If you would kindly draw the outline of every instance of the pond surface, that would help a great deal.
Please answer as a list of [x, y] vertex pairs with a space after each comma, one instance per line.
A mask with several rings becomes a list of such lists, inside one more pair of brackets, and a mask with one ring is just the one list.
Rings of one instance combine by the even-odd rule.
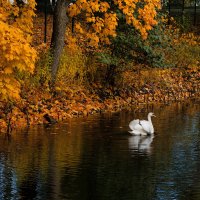
[[[16, 200], [20, 199], [51, 200], [145, 200], [200, 200], [200, 103], [190, 102], [185, 104], [175, 103], [168, 105], [145, 106], [141, 109], [133, 110], [125, 110], [119, 113], [95, 115], [84, 118], [80, 118], [72, 119], [64, 123], [49, 127], [37, 126], [27, 132], [23, 131], [13, 134], [10, 138], [0, 135], [0, 200]], [[154, 137], [146, 137], [130, 136], [128, 132], [128, 122], [135, 118], [146, 118], [148, 111], [153, 111], [157, 117], [152, 119], [156, 132]]]

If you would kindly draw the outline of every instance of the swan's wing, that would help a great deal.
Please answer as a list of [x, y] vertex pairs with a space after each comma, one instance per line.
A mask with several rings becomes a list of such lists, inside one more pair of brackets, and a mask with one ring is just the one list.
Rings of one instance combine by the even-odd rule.
[[133, 130], [135, 129], [135, 125], [136, 127], [139, 123], [139, 119], [135, 119], [137, 120], [132, 120], [129, 124], [130, 129]]
[[129, 134], [136, 135], [142, 135], [144, 134], [140, 132], [142, 131], [135, 130], [132, 130], [127, 132], [131, 133]]
[[145, 120], [141, 120], [140, 123], [142, 127], [146, 133], [151, 133], [155, 132], [153, 130], [153, 126], [151, 122], [150, 124], [150, 122]]
[[132, 134], [135, 135], [147, 135], [147, 132], [145, 131], [140, 123], [140, 121], [141, 120], [137, 119], [132, 121], [129, 123], [129, 126], [132, 131], [128, 131]]

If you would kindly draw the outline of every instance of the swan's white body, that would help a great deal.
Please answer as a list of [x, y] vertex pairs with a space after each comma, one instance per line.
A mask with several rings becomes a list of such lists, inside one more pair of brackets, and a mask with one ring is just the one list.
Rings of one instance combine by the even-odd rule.
[[148, 115], [148, 120], [141, 120], [137, 119], [132, 121], [129, 123], [129, 128], [130, 126], [131, 131], [128, 132], [132, 134], [133, 135], [150, 135], [154, 133], [154, 129], [151, 119], [152, 116], [156, 116], [151, 112]]

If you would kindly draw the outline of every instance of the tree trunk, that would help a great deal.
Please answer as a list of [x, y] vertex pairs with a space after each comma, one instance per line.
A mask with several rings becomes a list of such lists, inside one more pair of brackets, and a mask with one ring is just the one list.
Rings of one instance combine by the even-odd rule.
[[106, 74], [106, 80], [105, 78], [106, 82], [107, 83], [112, 86], [116, 85], [115, 84], [116, 69], [116, 65], [112, 64], [108, 66]]
[[52, 56], [53, 60], [51, 68], [51, 84], [54, 85], [55, 83], [58, 70], [59, 62], [60, 58], [64, 45], [65, 36], [66, 26], [68, 21], [68, 17], [66, 12], [67, 6], [66, 0], [57, 0], [54, 12], [53, 21], [53, 31], [52, 35], [51, 44]]

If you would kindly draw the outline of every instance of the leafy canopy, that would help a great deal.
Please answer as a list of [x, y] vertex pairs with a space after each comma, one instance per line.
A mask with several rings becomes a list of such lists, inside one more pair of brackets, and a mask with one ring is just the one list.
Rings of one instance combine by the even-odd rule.
[[108, 44], [110, 43], [110, 37], [116, 37], [116, 29], [118, 25], [118, 17], [117, 15], [119, 11], [125, 15], [126, 23], [134, 27], [138, 30], [141, 35], [143, 39], [146, 39], [148, 35], [148, 31], [152, 29], [157, 23], [156, 19], [157, 11], [160, 7], [160, 0], [115, 0], [111, 1], [109, 0], [105, 1], [99, 0], [78, 0], [68, 8], [68, 12], [71, 17], [80, 16], [81, 20], [75, 23], [75, 27], [78, 32], [85, 35], [89, 40], [91, 46], [97, 46], [100, 42]]
[[29, 0], [27, 4], [17, 6], [16, 0], [12, 5], [6, 0], [1, 0], [0, 7], [0, 39], [1, 37], [0, 44], [0, 99], [12, 99], [19, 98], [20, 89], [20, 85], [19, 81], [15, 78], [15, 74], [17, 70], [24, 71], [32, 73], [34, 69], [34, 65], [37, 55], [35, 50], [30, 44], [33, 25], [33, 20], [35, 4], [35, 0]]

